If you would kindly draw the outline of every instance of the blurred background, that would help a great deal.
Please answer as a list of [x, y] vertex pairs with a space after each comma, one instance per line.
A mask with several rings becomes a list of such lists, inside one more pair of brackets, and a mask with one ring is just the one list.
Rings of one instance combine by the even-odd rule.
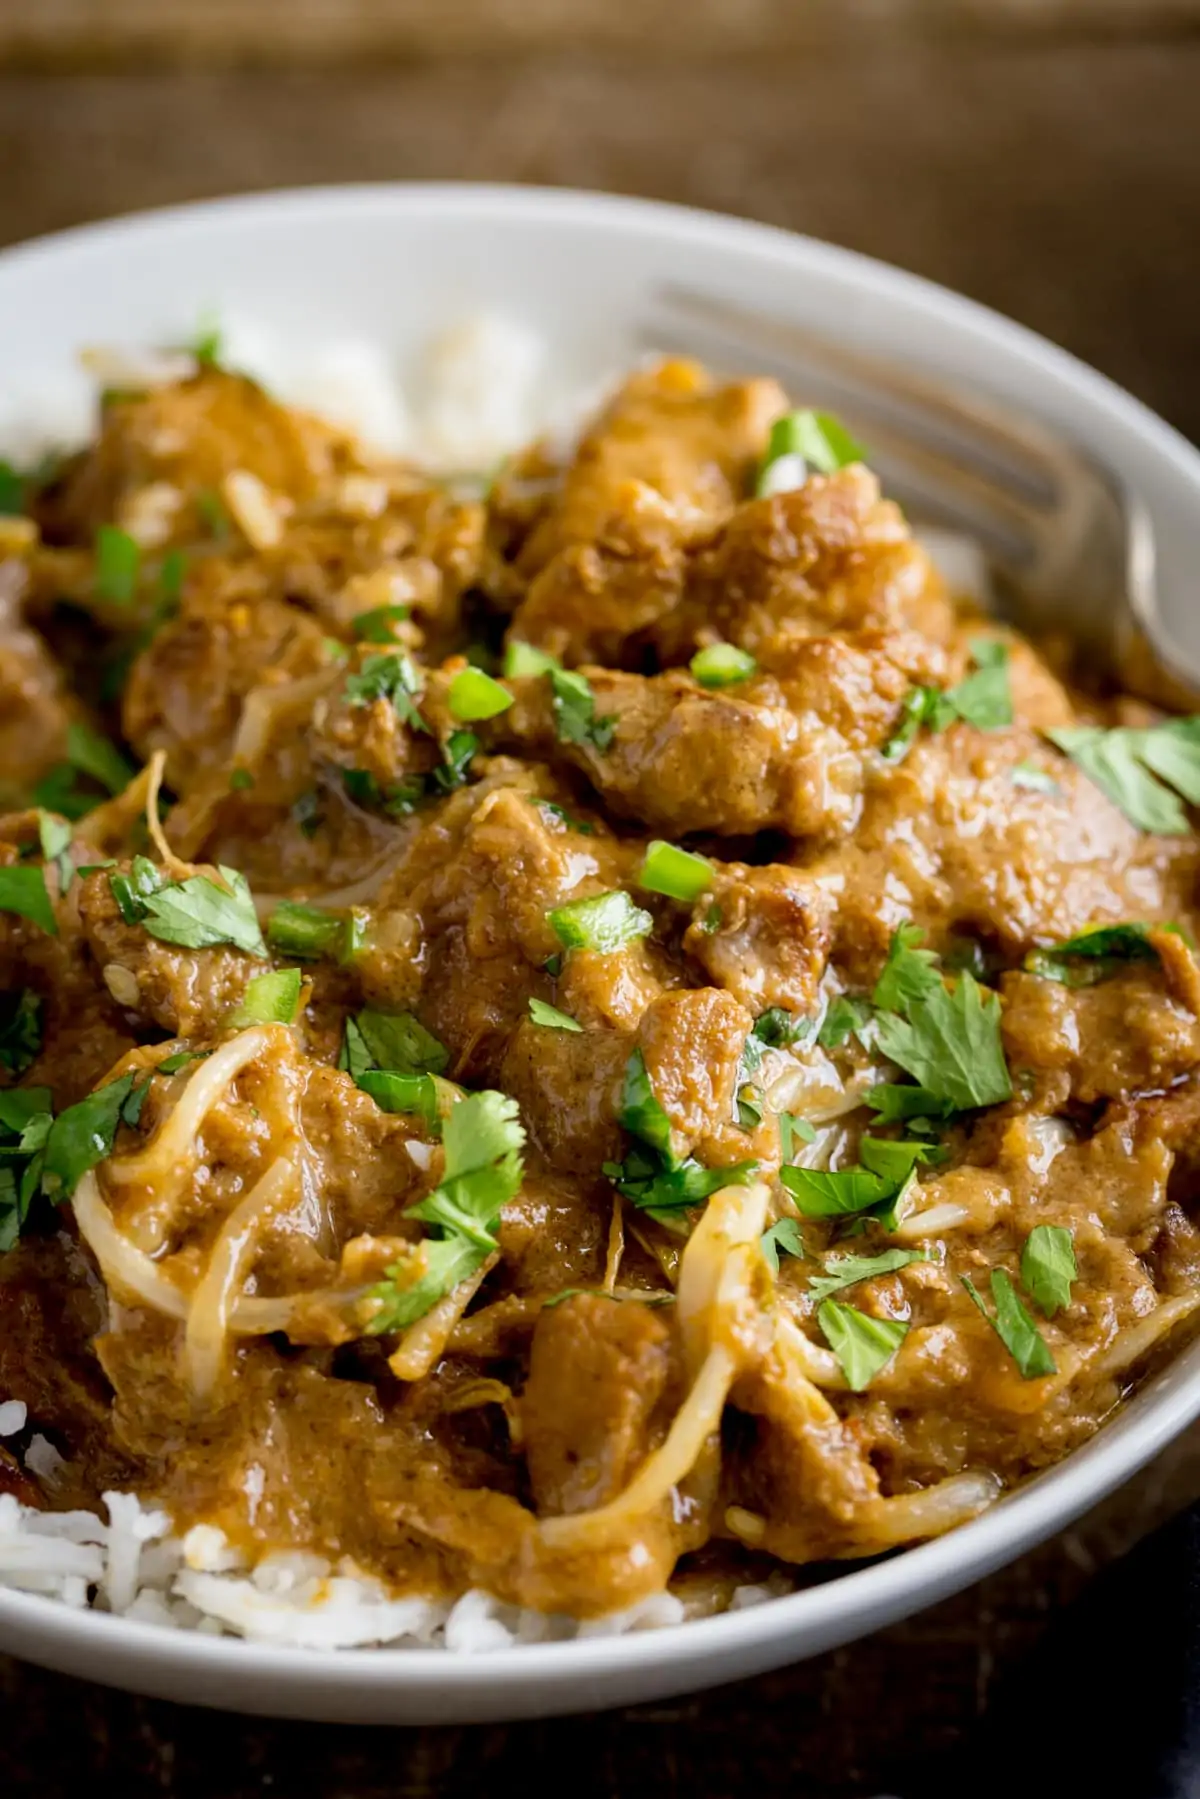
[[[1200, 0], [0, 0], [0, 244], [121, 211], [239, 190], [328, 181], [453, 178], [562, 184], [648, 195], [749, 215], [868, 251], [992, 304], [1095, 363], [1200, 442]], [[83, 1687], [0, 1659], [0, 1783], [7, 1794], [76, 1795], [100, 1782], [126, 1797], [375, 1799], [479, 1792], [484, 1783], [539, 1792], [537, 1766], [558, 1786], [568, 1764], [573, 1799], [787, 1791], [795, 1799], [856, 1799], [904, 1785], [915, 1758], [960, 1743], [1006, 1671], [1038, 1641], [1047, 1619], [1107, 1561], [1200, 1491], [1200, 1438], [1192, 1436], [1065, 1536], [957, 1599], [860, 1645], [745, 1687], [613, 1716], [518, 1727], [392, 1735], [218, 1718]]]

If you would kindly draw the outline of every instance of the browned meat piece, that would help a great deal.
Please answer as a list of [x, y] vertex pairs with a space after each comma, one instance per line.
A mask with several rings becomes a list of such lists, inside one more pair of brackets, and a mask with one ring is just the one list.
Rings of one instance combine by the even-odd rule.
[[955, 617], [943, 585], [894, 503], [880, 499], [877, 477], [858, 464], [831, 476], [813, 475], [802, 488], [742, 506], [709, 544], [698, 550], [688, 570], [685, 603], [655, 632], [655, 648], [665, 662], [682, 662], [703, 642], [725, 639], [769, 660], [775, 641], [839, 631], [917, 631], [936, 641], [947, 637]]
[[759, 380], [719, 387], [696, 363], [667, 361], [631, 376], [583, 437], [564, 479], [558, 502], [524, 548], [521, 565], [531, 572], [544, 567], [554, 552], [569, 545], [598, 541], [610, 520], [629, 509], [631, 490], [647, 489], [672, 508], [682, 532], [693, 532], [719, 520], [747, 493], [752, 475], [765, 449], [770, 424], [788, 408], [785, 395], [773, 381]]
[[1085, 1103], [1166, 1088], [1200, 1063], [1200, 1020], [1171, 997], [1160, 972], [1138, 966], [1090, 988], [1072, 989], [1058, 982], [1026, 974], [1010, 974], [1002, 980], [1004, 1043], [1011, 1067], [1066, 1074], [1072, 1095]]
[[526, 1018], [519, 1021], [506, 1048], [499, 1074], [500, 1085], [517, 1099], [533, 1141], [553, 1168], [588, 1179], [606, 1162], [620, 1159], [622, 1135], [616, 1122], [621, 1084], [633, 1040], [623, 1032], [591, 1029], [580, 1033], [542, 1028]]
[[[1014, 958], [1037, 946], [1063, 940], [1090, 923], [1128, 919], [1171, 920], [1189, 916], [1198, 867], [1194, 840], [1145, 838], [1066, 758], [1023, 729], [985, 734], [957, 724], [938, 736], [923, 735], [899, 765], [873, 767], [853, 839], [803, 866], [809, 878], [839, 895], [836, 953], [862, 982], [874, 978], [896, 925], [912, 919], [929, 931], [935, 945], [956, 931], [976, 934]], [[1051, 774], [1058, 791], [1050, 794], [1017, 784], [1012, 771], [1028, 762]]]
[[717, 868], [712, 886], [697, 903], [683, 944], [718, 986], [725, 989], [754, 1014], [778, 1005], [793, 1011], [814, 1011], [831, 938], [834, 910], [831, 896], [793, 869], [774, 866], [755, 868], [729, 862]]
[[595, 1179], [598, 1163], [585, 1170], [585, 1182], [542, 1173], [527, 1174], [519, 1194], [504, 1208], [500, 1236], [505, 1275], [514, 1294], [553, 1295], [571, 1286], [598, 1286], [603, 1277], [608, 1233], [612, 1209], [612, 1194], [607, 1182]]
[[654, 1445], [652, 1422], [672, 1379], [672, 1331], [661, 1313], [637, 1302], [618, 1302], [599, 1295], [579, 1295], [542, 1311], [533, 1339], [529, 1376], [522, 1398], [527, 1467], [538, 1512], [560, 1514], [589, 1510], [616, 1496]]
[[894, 504], [880, 500], [878, 482], [866, 469], [856, 465], [833, 476], [814, 476], [800, 489], [743, 504], [706, 536], [681, 537], [669, 511], [653, 493], [628, 496], [616, 517], [555, 559], [536, 580], [514, 620], [511, 633], [573, 664], [595, 661], [637, 667], [650, 652], [665, 666], [685, 662], [701, 646], [719, 639], [737, 643], [774, 669], [793, 640], [836, 631], [918, 631], [935, 642], [949, 637], [955, 617], [943, 585]]
[[[112, 892], [108, 870], [89, 875], [80, 884], [77, 902], [86, 945], [111, 996], [125, 1012], [157, 1025], [171, 1035], [189, 1038], [219, 1032], [243, 997], [249, 980], [265, 971], [267, 964], [231, 946], [190, 950], [152, 938], [141, 924], [125, 924]], [[216, 870], [200, 866], [189, 871], [220, 881]]]
[[123, 733], [145, 760], [158, 748], [167, 751], [167, 781], [180, 795], [190, 793], [204, 777], [227, 766], [233, 755], [247, 695], [253, 690], [274, 687], [318, 675], [331, 665], [323, 632], [316, 622], [295, 608], [264, 595], [257, 575], [210, 562], [198, 566], [178, 616], [167, 622], [133, 664], [122, 702]]
[[637, 1037], [654, 1091], [680, 1140], [700, 1161], [713, 1166], [733, 1163], [747, 1157], [749, 1140], [736, 1123], [736, 1094], [739, 1081], [739, 1064], [753, 1017], [730, 996], [716, 987], [666, 992], [647, 1009]]
[[137, 508], [145, 512], [147, 490], [157, 488], [168, 536], [183, 543], [205, 538], [211, 528], [203, 497], [219, 494], [226, 476], [240, 469], [293, 503], [307, 501], [350, 460], [348, 441], [342, 434], [301, 413], [282, 407], [251, 379], [208, 368], [193, 379], [140, 394], [114, 398], [104, 407], [99, 438], [68, 470], [40, 504], [39, 517], [50, 541], [89, 544], [100, 524], [115, 523], [127, 529], [138, 523]]
[[946, 667], [936, 648], [911, 635], [809, 639], [791, 651], [786, 676], [761, 675], [724, 691], [707, 692], [681, 671], [648, 678], [601, 669], [588, 669], [598, 716], [616, 720], [610, 746], [557, 741], [550, 686], [543, 678], [516, 681], [517, 703], [491, 727], [496, 741], [548, 759], [567, 761], [584, 771], [606, 802], [656, 831], [677, 835], [699, 831], [734, 837], [776, 827], [796, 836], [837, 835], [855, 821], [864, 778], [864, 751], [883, 742], [896, 724], [901, 701], [912, 683]]
[[62, 674], [43, 640], [23, 622], [22, 605], [27, 585], [24, 564], [14, 558], [5, 560], [0, 550], [0, 810], [26, 803], [35, 784], [65, 758], [67, 726], [81, 710], [68, 694]]

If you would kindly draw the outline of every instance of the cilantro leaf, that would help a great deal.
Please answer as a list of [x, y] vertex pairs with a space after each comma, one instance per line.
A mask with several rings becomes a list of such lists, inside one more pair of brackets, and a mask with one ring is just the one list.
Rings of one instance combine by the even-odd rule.
[[0, 1254], [12, 1248], [27, 1218], [31, 1204], [40, 1187], [45, 1145], [52, 1123], [52, 1097], [49, 1088], [27, 1088], [0, 1092]]
[[535, 997], [529, 999], [529, 1014], [533, 1023], [543, 1027], [574, 1033], [583, 1033], [583, 1027], [570, 1015]]
[[72, 1195], [82, 1176], [111, 1154], [118, 1126], [133, 1092], [135, 1076], [132, 1071], [96, 1090], [55, 1118], [46, 1138], [42, 1188], [56, 1203]]
[[1092, 985], [1108, 977], [1122, 966], [1133, 962], [1157, 960], [1157, 953], [1151, 939], [1151, 926], [1137, 921], [1113, 926], [1094, 926], [1046, 950], [1031, 951], [1025, 958], [1025, 970], [1072, 987]]
[[824, 1301], [834, 1293], [850, 1286], [903, 1268], [915, 1261], [929, 1260], [927, 1251], [895, 1248], [870, 1257], [848, 1255], [828, 1258], [823, 1273], [809, 1281], [808, 1293], [814, 1302]]
[[1010, 775], [1010, 780], [1015, 787], [1044, 794], [1051, 797], [1060, 797], [1062, 792], [1061, 786], [1048, 772], [1029, 760], [1025, 760], [1013, 766]]
[[942, 986], [935, 953], [918, 947], [924, 940], [925, 933], [916, 925], [908, 923], [899, 926], [893, 934], [886, 963], [872, 994], [873, 1005], [885, 1011], [903, 1013], [910, 1004], [926, 999], [931, 993]]
[[670, 1163], [674, 1163], [671, 1141], [671, 1124], [668, 1116], [655, 1094], [641, 1049], [635, 1049], [627, 1060], [618, 1108], [618, 1121], [625, 1130], [649, 1146]]
[[497, 1230], [503, 1205], [517, 1194], [523, 1177], [522, 1149], [526, 1138], [515, 1101], [498, 1091], [470, 1094], [452, 1107], [444, 1123], [445, 1166], [439, 1186], [408, 1212], [444, 1235], [426, 1240], [417, 1254], [388, 1268], [388, 1279], [370, 1291], [381, 1305], [366, 1327], [369, 1334], [378, 1335], [406, 1328], [477, 1268], [498, 1248]]
[[782, 1007], [775, 1006], [767, 1009], [757, 1017], [752, 1028], [754, 1037], [769, 1047], [787, 1047], [807, 1039], [813, 1033], [815, 1021], [808, 1016], [791, 1012]]
[[411, 1012], [390, 1013], [367, 1007], [346, 1022], [347, 1039], [352, 1028], [363, 1050], [363, 1066], [372, 1065], [380, 1069], [408, 1074], [421, 1073], [442, 1074], [449, 1062], [449, 1052], [441, 1042], [427, 1030]]
[[1054, 1317], [1059, 1310], [1069, 1307], [1071, 1300], [1071, 1287], [1078, 1274], [1072, 1231], [1062, 1226], [1038, 1225], [1031, 1231], [1022, 1253], [1020, 1269], [1022, 1282], [1034, 1303], [1045, 1316]]
[[964, 973], [951, 993], [943, 987], [930, 991], [924, 999], [909, 1004], [907, 1019], [887, 1012], [878, 1016], [878, 1043], [883, 1054], [911, 1074], [923, 1090], [956, 1111], [1009, 1100], [1012, 1090], [1000, 1036], [1000, 1003], [997, 994], [985, 996], [972, 974]]
[[220, 865], [219, 872], [225, 884], [221, 886], [207, 876], [199, 875], [161, 886], [141, 897], [146, 932], [161, 941], [193, 949], [229, 944], [255, 957], [265, 957], [267, 953], [249, 886], [240, 872]]
[[40, 867], [18, 864], [0, 868], [0, 913], [7, 912], [24, 917], [48, 935], [58, 936], [58, 926], [45, 882], [44, 870]]
[[878, 1083], [864, 1095], [864, 1103], [879, 1115], [878, 1122], [883, 1125], [935, 1119], [948, 1120], [954, 1109], [946, 1100], [920, 1086], [909, 1086], [896, 1083]]
[[846, 1169], [834, 1172], [808, 1169], [788, 1165], [781, 1168], [779, 1177], [804, 1216], [818, 1218], [836, 1217], [860, 1213], [894, 1196], [897, 1187], [894, 1182], [864, 1168]]
[[780, 1139], [781, 1161], [785, 1164], [791, 1163], [794, 1157], [796, 1141], [809, 1145], [816, 1139], [816, 1130], [808, 1118], [781, 1112], [778, 1116], [778, 1126]]
[[430, 730], [413, 702], [422, 692], [420, 674], [409, 656], [402, 650], [394, 653], [371, 656], [365, 659], [359, 671], [346, 677], [345, 694], [348, 703], [355, 708], [364, 707], [382, 699], [390, 701], [398, 715], [414, 730], [426, 733]]
[[958, 718], [980, 730], [991, 731], [1006, 728], [1013, 723], [1014, 714], [1008, 674], [1010, 651], [1006, 643], [997, 639], [975, 639], [970, 646], [975, 665], [975, 670], [946, 692], [945, 698]]
[[866, 1002], [844, 995], [833, 1000], [827, 1010], [817, 1035], [817, 1044], [824, 1049], [838, 1048], [846, 1043], [850, 1036], [861, 1031], [871, 1018], [871, 1008]]
[[783, 1217], [772, 1226], [760, 1237], [760, 1248], [763, 1256], [774, 1274], [778, 1275], [780, 1267], [780, 1253], [799, 1259], [805, 1259], [807, 1252], [798, 1222], [791, 1217]]
[[40, 1052], [42, 1043], [42, 1000], [32, 989], [24, 989], [14, 993], [0, 995], [0, 1066], [16, 1079], [25, 1073]]
[[355, 615], [351, 621], [352, 632], [358, 640], [375, 644], [392, 644], [397, 640], [393, 626], [408, 619], [410, 608], [406, 603], [393, 603], [378, 606]]
[[120, 794], [134, 777], [134, 769], [110, 741], [81, 722], [75, 720], [67, 728], [67, 757], [73, 768], [95, 780], [112, 795]]
[[909, 1330], [908, 1322], [871, 1317], [852, 1307], [827, 1299], [819, 1307], [817, 1316], [821, 1330], [840, 1365], [851, 1391], [862, 1392], [897, 1352]]
[[1192, 804], [1200, 804], [1200, 717], [1172, 719], [1148, 729], [1120, 728], [1109, 730], [1096, 726], [1060, 727], [1044, 733], [1141, 830], [1162, 835], [1186, 835], [1190, 826], [1177, 794]]
[[995, 1331], [1016, 1363], [1023, 1378], [1032, 1379], [1054, 1374], [1057, 1370], [1052, 1354], [1029, 1313], [1017, 1294], [1009, 1274], [1004, 1269], [993, 1269], [990, 1276], [990, 1285], [996, 1312], [994, 1318], [970, 1278], [962, 1275], [962, 1284], [983, 1316]]
[[615, 715], [596, 718], [594, 695], [590, 684], [582, 674], [556, 667], [549, 670], [556, 732], [558, 739], [592, 747], [602, 753], [610, 748], [616, 728]]

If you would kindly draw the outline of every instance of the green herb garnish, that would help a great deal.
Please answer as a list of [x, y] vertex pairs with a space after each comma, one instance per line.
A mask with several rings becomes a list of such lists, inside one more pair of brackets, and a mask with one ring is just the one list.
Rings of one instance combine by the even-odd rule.
[[970, 645], [976, 668], [957, 685], [946, 691], [927, 686], [913, 687], [903, 699], [897, 724], [879, 749], [884, 761], [897, 762], [903, 758], [923, 725], [938, 734], [957, 718], [982, 731], [994, 731], [1011, 725], [1014, 716], [1008, 672], [1009, 646], [999, 639], [977, 639]]
[[994, 1318], [989, 1312], [984, 1301], [968, 1276], [961, 1277], [963, 1285], [983, 1316], [996, 1332], [1016, 1363], [1023, 1378], [1032, 1379], [1054, 1374], [1057, 1370], [1052, 1354], [1032, 1318], [1017, 1294], [1009, 1274], [1004, 1269], [993, 1269], [990, 1276], [990, 1287], [996, 1310]]
[[637, 880], [641, 888], [687, 903], [696, 900], [714, 881], [714, 868], [708, 860], [662, 840], [654, 840], [649, 845]]
[[807, 1252], [798, 1222], [789, 1216], [776, 1221], [760, 1238], [760, 1248], [764, 1258], [774, 1274], [779, 1274], [781, 1253], [797, 1259], [805, 1259]]
[[219, 867], [224, 887], [207, 876], [196, 875], [179, 882], [164, 882], [154, 865], [142, 856], [134, 859], [129, 875], [110, 875], [110, 885], [125, 923], [142, 923], [148, 934], [161, 941], [192, 949], [228, 944], [260, 958], [267, 954], [249, 885], [238, 871], [223, 866]]
[[583, 1033], [583, 1027], [570, 1015], [537, 998], [531, 997], [529, 1001], [529, 1014], [533, 1023], [542, 1027], [575, 1033]]
[[48, 935], [58, 936], [58, 927], [42, 868], [20, 864], [0, 868], [0, 912], [12, 913], [26, 918]]
[[908, 922], [898, 927], [892, 937], [887, 961], [873, 992], [872, 999], [875, 1006], [886, 1011], [903, 1013], [909, 1005], [924, 1000], [943, 985], [937, 966], [937, 957], [934, 952], [918, 947], [923, 941], [925, 933], [918, 927]]
[[756, 485], [756, 493], [760, 498], [769, 490], [768, 475], [774, 463], [786, 456], [798, 456], [808, 465], [822, 473], [831, 474], [853, 463], [865, 460], [866, 452], [834, 415], [805, 408], [793, 411], [776, 420], [771, 428], [767, 447]]
[[808, 1039], [813, 1033], [815, 1021], [806, 1015], [791, 1012], [782, 1007], [772, 1007], [757, 1016], [751, 1032], [760, 1042], [769, 1047], [785, 1048]]
[[909, 1330], [909, 1323], [871, 1317], [852, 1307], [827, 1298], [819, 1307], [817, 1316], [821, 1330], [840, 1365], [851, 1391], [862, 1392], [897, 1352]]
[[302, 977], [300, 969], [280, 969], [255, 977], [248, 984], [242, 1002], [230, 1015], [227, 1021], [230, 1028], [274, 1023], [290, 1024], [294, 1021], [300, 998]]
[[19, 1078], [34, 1062], [42, 1047], [42, 1000], [31, 988], [0, 995], [0, 1064], [13, 1078]]
[[557, 736], [561, 740], [591, 747], [602, 753], [610, 748], [616, 728], [616, 718], [612, 715], [596, 718], [594, 693], [587, 679], [577, 672], [554, 668], [549, 673], [552, 695], [552, 706]]
[[1045, 734], [1140, 830], [1165, 835], [1185, 835], [1190, 827], [1179, 797], [1193, 805], [1200, 804], [1200, 716], [1174, 719], [1147, 729], [1120, 728], [1108, 730], [1095, 726], [1049, 729]]
[[363, 707], [381, 700], [390, 701], [398, 715], [414, 730], [428, 734], [429, 729], [414, 702], [422, 692], [421, 678], [416, 666], [404, 650], [366, 657], [359, 672], [346, 676], [345, 693], [348, 703], [355, 708]]
[[993, 994], [986, 996], [971, 974], [963, 973], [952, 992], [941, 986], [930, 989], [922, 999], [908, 1001], [905, 1018], [886, 1011], [877, 1015], [877, 1037], [882, 1054], [899, 1065], [916, 1080], [924, 1094], [955, 1111], [1004, 1102], [1011, 1097], [1012, 1088], [1001, 1041], [999, 997]]
[[[1074, 988], [1096, 984], [1130, 963], [1157, 960], [1157, 953], [1151, 940], [1151, 926], [1137, 921], [1113, 926], [1093, 926], [1050, 949], [1030, 952], [1025, 959], [1025, 968], [1030, 972]], [[1177, 931], [1179, 927], [1161, 926], [1156, 928]]]
[[392, 626], [407, 620], [410, 609], [406, 603], [383, 604], [362, 612], [354, 616], [350, 623], [356, 639], [374, 644], [391, 644], [397, 640]]
[[1037, 1307], [1046, 1317], [1054, 1317], [1059, 1310], [1069, 1307], [1071, 1300], [1071, 1287], [1078, 1275], [1072, 1232], [1063, 1226], [1038, 1225], [1031, 1231], [1022, 1253], [1020, 1269], [1022, 1283]]
[[871, 1019], [871, 1007], [864, 1002], [848, 996], [839, 996], [829, 1005], [817, 1035], [817, 1044], [824, 1049], [843, 1047], [850, 1036], [861, 1031]]
[[137, 1124], [148, 1083], [148, 1076], [135, 1087], [135, 1075], [132, 1071], [99, 1088], [55, 1118], [46, 1138], [41, 1187], [56, 1203], [71, 1196], [82, 1176], [111, 1154], [119, 1123]]
[[513, 695], [497, 681], [478, 668], [468, 667], [454, 676], [447, 693], [447, 704], [452, 715], [463, 723], [490, 719], [513, 705]]
[[927, 1261], [929, 1257], [926, 1251], [895, 1248], [870, 1257], [848, 1255], [828, 1258], [824, 1266], [824, 1272], [810, 1281], [807, 1293], [814, 1303], [826, 1300], [834, 1293], [848, 1287], [901, 1269], [916, 1261]]
[[135, 596], [141, 560], [141, 549], [137, 540], [127, 532], [109, 523], [98, 527], [95, 539], [95, 565], [94, 588], [98, 598], [122, 606], [131, 604]]
[[498, 1231], [502, 1207], [518, 1193], [523, 1175], [521, 1152], [525, 1138], [515, 1101], [500, 1092], [490, 1091], [469, 1095], [452, 1107], [443, 1125], [444, 1172], [437, 1189], [408, 1212], [440, 1234], [426, 1239], [416, 1257], [389, 1267], [387, 1280], [370, 1291], [381, 1306], [366, 1328], [372, 1336], [406, 1329], [499, 1249]]
[[691, 674], [698, 684], [707, 689], [720, 689], [740, 683], [748, 679], [756, 672], [757, 664], [755, 658], [747, 652], [730, 643], [720, 643], [703, 648], [693, 656], [689, 665]]
[[605, 954], [617, 951], [647, 936], [653, 928], [653, 917], [635, 905], [627, 892], [618, 889], [565, 904], [548, 912], [547, 919], [559, 940], [566, 949], [588, 949]]

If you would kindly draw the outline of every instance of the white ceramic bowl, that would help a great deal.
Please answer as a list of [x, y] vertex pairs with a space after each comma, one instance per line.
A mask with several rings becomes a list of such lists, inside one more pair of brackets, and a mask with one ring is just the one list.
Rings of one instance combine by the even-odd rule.
[[[572, 380], [604, 376], [632, 356], [633, 330], [655, 285], [669, 279], [786, 314], [847, 339], [983, 385], [1065, 427], [1124, 475], [1150, 502], [1157, 530], [1166, 623], [1186, 618], [1200, 552], [1200, 455], [1124, 392], [1041, 339], [958, 296], [862, 257], [764, 227], [662, 205], [564, 192], [432, 185], [316, 190], [202, 205], [75, 231], [0, 255], [0, 391], [62, 392], [81, 344], [186, 342], [205, 307], [269, 321], [304, 342], [368, 335], [404, 358], [448, 320], [483, 309], [507, 314], [543, 332]], [[71, 1673], [161, 1696], [248, 1711], [347, 1722], [436, 1723], [518, 1718], [648, 1700], [764, 1671], [844, 1643], [965, 1587], [1062, 1527], [1133, 1473], [1200, 1414], [1200, 1343], [1155, 1380], [1089, 1445], [954, 1534], [798, 1594], [737, 1613], [666, 1630], [463, 1657], [423, 1650], [315, 1652], [272, 1649], [164, 1630], [0, 1590], [0, 1648]]]

